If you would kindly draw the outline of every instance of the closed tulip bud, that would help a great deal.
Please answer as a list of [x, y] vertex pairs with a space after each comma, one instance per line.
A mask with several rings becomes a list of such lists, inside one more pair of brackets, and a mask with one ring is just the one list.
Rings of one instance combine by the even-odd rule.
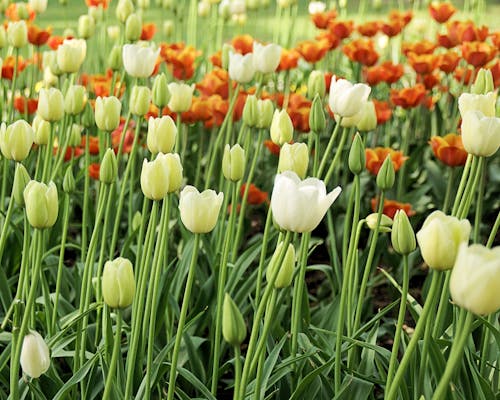
[[129, 111], [134, 115], [144, 116], [149, 110], [151, 99], [151, 91], [148, 87], [144, 86], [134, 86], [132, 89], [129, 104]]
[[186, 228], [193, 233], [207, 233], [213, 230], [216, 224], [222, 203], [224, 194], [221, 191], [218, 195], [214, 190], [206, 190], [200, 193], [195, 187], [188, 185], [181, 191], [180, 196], [179, 205], [181, 220]]
[[182, 173], [183, 169], [181, 164], [179, 155], [170, 153], [168, 154], [159, 153], [155, 160], [150, 162], [144, 160], [141, 176], [141, 187], [144, 194], [147, 198], [154, 200], [161, 200], [169, 193], [177, 191], [180, 187], [182, 183]]
[[228, 71], [229, 70], [230, 60], [230, 54], [234, 52], [234, 51], [233, 47], [229, 44], [228, 43], [224, 43], [222, 48], [221, 55], [221, 64], [222, 68]]
[[209, 15], [210, 11], [210, 7], [211, 7], [210, 3], [202, 0], [198, 4], [198, 16], [202, 18], [206, 17]]
[[104, 302], [110, 307], [124, 309], [132, 304], [135, 292], [135, 283], [132, 263], [127, 258], [119, 257], [111, 261], [107, 261], [104, 266], [102, 278], [102, 291]]
[[462, 118], [470, 111], [479, 111], [483, 114], [488, 117], [495, 117], [495, 109], [497, 97], [495, 92], [490, 92], [485, 94], [480, 94], [462, 93], [459, 98], [458, 101], [459, 110]]
[[78, 37], [80, 38], [87, 39], [94, 35], [95, 31], [95, 22], [93, 17], [89, 15], [81, 15], [78, 20]]
[[388, 155], [384, 161], [377, 175], [376, 179], [376, 183], [379, 188], [385, 190], [392, 188], [394, 184], [395, 178], [395, 174], [394, 167], [390, 155]]
[[245, 152], [243, 148], [238, 144], [237, 144], [232, 147], [228, 144], [226, 144], [224, 151], [222, 163], [222, 169], [224, 177], [227, 179], [235, 182], [241, 180], [243, 177], [245, 169]]
[[28, 34], [26, 22], [24, 20], [20, 20], [22, 21], [10, 22], [7, 29], [7, 39], [9, 44], [15, 48], [21, 48], [25, 46], [28, 42]]
[[104, 12], [102, 4], [97, 5], [99, 6], [92, 6], [88, 7], [88, 15], [92, 18], [95, 23], [103, 22]]
[[50, 359], [49, 349], [42, 336], [38, 332], [31, 330], [24, 336], [20, 358], [20, 363], [23, 373], [32, 378], [38, 378], [49, 369], [51, 360]]
[[249, 53], [245, 55], [229, 52], [229, 75], [231, 79], [239, 83], [247, 83], [251, 81], [254, 77], [255, 71], [253, 64], [253, 54]]
[[301, 181], [297, 174], [291, 171], [286, 171], [277, 175], [275, 179], [274, 186], [271, 198], [271, 208], [275, 221], [281, 228], [292, 232], [296, 232], [300, 233], [313, 231], [320, 223], [330, 206], [340, 194], [342, 188], [338, 187], [331, 192], [327, 194], [324, 182], [316, 178], [309, 178]]
[[100, 167], [99, 174], [99, 178], [100, 182], [107, 184], [111, 184], [116, 180], [117, 174], [117, 162], [115, 154], [112, 148], [108, 148], [105, 153], [102, 160]]
[[44, 13], [46, 11], [48, 2], [47, 0], [29, 0], [28, 4], [29, 4], [32, 9], [38, 14]]
[[108, 57], [107, 61], [109, 68], [113, 71], [120, 71], [123, 65], [122, 56], [122, 47], [118, 45], [115, 45], [111, 50]]
[[358, 113], [358, 119], [355, 124], [356, 128], [360, 131], [369, 131], [374, 130], [377, 126], [377, 119], [375, 107], [374, 103], [372, 101], [368, 101], [363, 103], [360, 113]]
[[281, 52], [281, 47], [276, 44], [269, 44], [264, 46], [256, 41], [254, 41], [253, 46], [253, 58], [254, 66], [255, 70], [264, 74], [274, 72], [277, 68], [280, 62]]
[[219, 11], [219, 16], [226, 20], [230, 18], [231, 15], [230, 4], [229, 0], [222, 0], [219, 4], [218, 13]]
[[3, 155], [6, 159], [14, 160], [19, 162], [24, 160], [28, 155], [34, 141], [35, 135], [33, 128], [24, 120], [19, 120], [6, 127], [5, 123], [2, 123], [0, 127], [0, 148]]
[[162, 108], [168, 105], [171, 95], [168, 87], [168, 83], [166, 75], [162, 73], [156, 76], [153, 82], [152, 91], [152, 100], [153, 104], [159, 108]]
[[44, 72], [48, 69], [52, 74], [56, 76], [56, 78], [63, 73], [59, 67], [58, 63], [57, 62], [57, 51], [45, 51], [44, 53], [43, 51], [42, 63], [44, 68]]
[[35, 133], [34, 139], [34, 143], [38, 145], [47, 145], [50, 139], [51, 125], [48, 121], [44, 120], [40, 115], [36, 115], [33, 120], [32, 125], [33, 129]]
[[51, 122], [59, 121], [63, 117], [64, 113], [64, 99], [61, 91], [55, 88], [44, 89], [42, 88], [39, 93], [39, 98], [37, 112], [44, 120]]
[[173, 112], [180, 113], [187, 111], [191, 108], [192, 98], [193, 93], [194, 89], [194, 85], [189, 85], [182, 83], [170, 82], [168, 86], [171, 96], [170, 100], [168, 104], [168, 108]]
[[140, 39], [142, 31], [142, 19], [137, 13], [133, 13], [128, 16], [126, 21], [125, 28], [125, 37], [127, 41], [134, 42]]
[[293, 143], [295, 144], [284, 143], [280, 151], [278, 167], [278, 172], [291, 171], [295, 172], [301, 179], [304, 179], [306, 175], [309, 161], [309, 151], [307, 145], [304, 143]]
[[148, 9], [150, 6], [150, 1], [148, 0], [137, 0], [137, 6], [142, 10]]
[[57, 63], [60, 70], [65, 73], [73, 73], [78, 72], [85, 59], [86, 55], [86, 41], [83, 39], [66, 39], [57, 49]]
[[134, 13], [134, 6], [132, 1], [130, 0], [119, 0], [118, 4], [117, 5], [115, 15], [116, 13], [116, 17], [121, 23], [125, 23], [130, 14]]
[[225, 341], [234, 346], [240, 346], [246, 336], [246, 326], [242, 315], [237, 306], [231, 298], [226, 292], [223, 304], [222, 321], [222, 333]]
[[248, 95], [246, 99], [245, 104], [243, 108], [242, 115], [243, 122], [249, 127], [255, 127], [257, 123], [258, 119], [258, 110], [257, 103], [258, 101], [255, 95]]
[[58, 195], [56, 185], [51, 181], [48, 185], [32, 180], [26, 186], [23, 194], [26, 207], [26, 213], [29, 222], [32, 227], [40, 229], [49, 228], [55, 224], [58, 214]]
[[310, 73], [308, 80], [307, 89], [307, 94], [309, 99], [313, 99], [318, 95], [322, 99], [324, 98], [326, 91], [326, 84], [324, 74], [322, 71], [315, 70]]
[[[393, 223], [393, 220], [385, 214], [381, 214], [380, 222], [379, 227], [379, 231], [384, 233], [391, 232]], [[371, 231], [375, 230], [377, 226], [378, 215], [377, 213], [373, 213], [369, 215], [368, 215], [365, 220], [366, 224]]]
[[356, 133], [350, 149], [348, 161], [348, 165], [350, 170], [353, 174], [358, 175], [365, 170], [366, 160], [365, 147], [363, 141], [359, 133]]
[[114, 130], [119, 126], [120, 120], [121, 106], [121, 102], [114, 95], [109, 97], [97, 97], [95, 104], [95, 121], [99, 129], [110, 132]]
[[81, 143], [81, 136], [82, 128], [80, 125], [76, 124], [72, 124], [70, 131], [70, 136], [68, 141], [68, 145], [72, 147], [78, 147]]
[[471, 92], [474, 94], [486, 94], [494, 90], [494, 86], [493, 77], [491, 71], [487, 69], [481, 68], [477, 74], [475, 81], [471, 88]]
[[326, 122], [325, 113], [323, 107], [322, 101], [319, 95], [317, 93], [312, 103], [312, 104], [309, 116], [309, 123], [311, 131], [317, 133], [322, 133], [326, 126]]
[[398, 210], [395, 215], [391, 235], [391, 239], [394, 250], [398, 253], [402, 255], [407, 255], [414, 251], [416, 247], [416, 241], [414, 232], [410, 222], [406, 213], [402, 210]]
[[68, 167], [64, 175], [63, 180], [63, 190], [64, 192], [69, 194], [75, 191], [76, 185], [75, 180], [72, 169], [71, 167]]
[[169, 37], [173, 35], [174, 31], [174, 27], [175, 25], [173, 21], [171, 20], [166, 20], [163, 22], [162, 29], [164, 36], [168, 38]]
[[467, 243], [470, 235], [471, 225], [467, 219], [460, 220], [455, 217], [446, 215], [440, 211], [435, 211], [426, 218], [421, 229], [416, 235], [423, 259], [430, 268], [438, 270], [447, 270], [452, 268], [455, 263], [458, 250], [461, 243]]
[[84, 108], [81, 121], [83, 126], [89, 128], [94, 126], [95, 124], [94, 109], [93, 111], [92, 107], [89, 102], [86, 102], [86, 104]]
[[[107, 27], [107, 33], [109, 38], [116, 42], [120, 38], [120, 34], [121, 30], [120, 26], [116, 25], [112, 25]], [[121, 46], [120, 48], [120, 58], [121, 56]]]
[[358, 113], [362, 104], [367, 101], [371, 89], [368, 85], [359, 83], [353, 85], [352, 83], [344, 79], [335, 80], [337, 79], [333, 76], [330, 88], [329, 103], [331, 109], [333, 113], [341, 117], [351, 117]]
[[23, 2], [19, 2], [17, 3], [16, 4], [16, 9], [18, 16], [20, 20], [28, 20], [30, 17], [30, 13], [28, 9], [27, 4]]
[[283, 250], [283, 242], [280, 242], [277, 247], [271, 259], [268, 267], [266, 271], [266, 279], [269, 284], [272, 277], [278, 267], [279, 271], [277, 277], [273, 286], [277, 289], [288, 287], [291, 283], [293, 279], [294, 270], [295, 266], [295, 251], [294, 246], [290, 243], [287, 250], [282, 262], [280, 266], [278, 263], [279, 259]]
[[485, 116], [481, 111], [468, 111], [462, 118], [462, 140], [464, 148], [468, 153], [478, 156], [490, 157], [497, 151], [500, 146], [500, 118]]
[[163, 153], [170, 153], [173, 149], [175, 144], [177, 133], [177, 128], [175, 123], [170, 116], [162, 116], [164, 117], [158, 118], [150, 117], [148, 122], [147, 145], [148, 149], [152, 154]]
[[132, 231], [134, 232], [138, 229], [139, 229], [142, 222], [142, 216], [140, 211], [136, 211], [132, 219]]
[[500, 307], [500, 296], [498, 296], [500, 289], [500, 247], [495, 247], [491, 249], [481, 245], [475, 244], [468, 247], [466, 243], [462, 243], [459, 248], [455, 263], [452, 271], [450, 281], [450, 293], [454, 303], [475, 314], [480, 315], [487, 315], [496, 312]]
[[16, 163], [16, 166], [14, 178], [12, 191], [14, 200], [19, 207], [24, 207], [25, 203], [24, 198], [24, 191], [27, 185], [31, 179], [25, 167], [20, 163]]
[[271, 140], [276, 144], [282, 145], [291, 141], [293, 136], [293, 124], [290, 117], [287, 112], [284, 108], [282, 111], [275, 110], [271, 124], [270, 131]]
[[85, 105], [86, 99], [86, 91], [84, 86], [78, 85], [73, 85], [68, 88], [64, 101], [64, 111], [68, 114], [72, 115], [76, 115], [80, 114], [83, 110]]
[[274, 118], [274, 107], [273, 103], [270, 99], [260, 100], [260, 98], [257, 102], [257, 120], [256, 127], [260, 129], [269, 129]]

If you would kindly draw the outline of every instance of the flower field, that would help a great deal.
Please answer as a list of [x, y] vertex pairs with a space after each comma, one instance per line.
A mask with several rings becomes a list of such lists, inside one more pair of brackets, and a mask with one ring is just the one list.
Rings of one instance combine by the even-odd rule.
[[388, 399], [497, 399], [500, 395], [500, 252], [498, 230], [500, 223], [500, 123], [497, 94], [500, 83], [500, 32], [497, 19], [499, 7], [481, 0], [460, 2], [332, 2], [288, 0], [115, 0], [58, 1], [31, 0], [27, 3], [0, 2], [5, 21], [0, 28], [0, 151], [0, 400], [39, 399]]

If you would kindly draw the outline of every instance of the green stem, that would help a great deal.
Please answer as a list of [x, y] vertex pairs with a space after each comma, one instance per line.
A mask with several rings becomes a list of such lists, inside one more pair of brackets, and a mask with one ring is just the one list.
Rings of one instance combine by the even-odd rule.
[[490, 248], [493, 244], [495, 240], [496, 236], [497, 233], [500, 226], [500, 211], [497, 215], [497, 217], [490, 233], [490, 235], [488, 239], [487, 244], [486, 246]]
[[49, 140], [45, 148], [45, 152], [43, 166], [41, 182], [46, 182], [48, 173], [49, 173], [51, 166], [51, 162], [53, 157], [52, 153], [55, 127], [54, 129], [54, 127], [55, 123], [53, 121], [50, 125], [50, 129]]
[[343, 128], [343, 130], [342, 135], [333, 160], [330, 164], [327, 172], [325, 176], [324, 181], [325, 185], [329, 185], [328, 184], [333, 174], [335, 167], [340, 159], [342, 155], [344, 146], [348, 136], [349, 129], [347, 128]]
[[233, 395], [233, 400], [237, 400], [239, 399], [238, 395], [240, 382], [241, 380], [241, 370], [242, 366], [241, 361], [241, 355], [240, 346], [234, 346], [235, 358], [235, 379]]
[[443, 213], [446, 214], [448, 210], [451, 196], [451, 192], [453, 187], [453, 183], [455, 175], [455, 169], [452, 167], [448, 167], [448, 179], [447, 184], [444, 201], [443, 203], [442, 210]]
[[443, 289], [440, 296], [438, 308], [435, 320], [434, 329], [433, 327], [432, 335], [434, 338], [438, 338], [441, 335], [444, 319], [446, 315], [449, 304], [449, 283], [451, 276], [451, 271], [445, 271], [445, 282], [443, 286]]
[[108, 400], [114, 397], [111, 394], [114, 379], [118, 358], [120, 354], [121, 342], [122, 318], [122, 312], [119, 308], [116, 311], [117, 320], [116, 325], [112, 357], [106, 380], [104, 392], [102, 400]]
[[9, 161], [7, 158], [3, 157], [2, 162], [2, 179], [0, 197], [0, 211], [4, 212], [5, 208], [5, 200], [7, 188], [8, 175], [9, 165]]
[[[271, 277], [260, 301], [254, 318], [245, 361], [243, 369], [239, 395], [241, 399], [244, 399], [246, 391], [246, 387], [250, 371], [250, 365], [252, 360], [254, 349], [257, 343], [260, 322], [264, 313], [269, 297], [274, 289], [274, 284], [277, 278], [279, 272], [279, 268], [276, 268]], [[287, 231], [283, 243], [279, 258], [278, 259], [277, 265], [281, 265], [284, 259], [287, 250], [291, 240], [291, 232]]]
[[432, 310], [434, 310], [435, 300], [436, 296], [441, 285], [441, 275], [440, 271], [432, 271], [433, 276], [432, 277], [431, 286], [428, 293], [427, 298], [421, 313], [413, 334], [400, 363], [390, 387], [386, 389], [386, 395], [385, 400], [394, 400], [397, 398], [400, 384], [404, 377], [404, 375], [409, 364], [413, 357], [413, 354], [416, 348], [427, 323], [428, 318]]
[[8, 235], [9, 227], [14, 209], [14, 197], [11, 193], [11, 196], [9, 200], [9, 203], [5, 217], [4, 222], [2, 226], [2, 230], [0, 236], [0, 261], [1, 261], [3, 254], [6, 242]]
[[18, 68], [19, 48], [15, 46], [14, 51], [14, 66], [12, 82], [11, 91], [11, 100], [9, 104], [8, 116], [8, 120], [9, 122], [13, 122], [14, 101], [17, 87], [18, 72]]
[[479, 185], [479, 181], [481, 176], [485, 158], [483, 157], [474, 157], [472, 164], [471, 173], [469, 178], [467, 184], [460, 206], [458, 209], [458, 218], [461, 219], [466, 218], [469, 212], [473, 198], [473, 195], [476, 189]]
[[169, 379], [167, 400], [173, 400], [175, 392], [175, 385], [179, 352], [189, 303], [192, 287], [194, 281], [201, 235], [197, 232], [194, 236], [194, 243], [185, 290], [178, 325], [172, 358]]
[[81, 241], [81, 258], [82, 260], [86, 259], [87, 249], [88, 224], [89, 214], [89, 196], [90, 178], [89, 174], [90, 158], [90, 137], [87, 133], [85, 144], [85, 150], [84, 163], [85, 167], [84, 174], [84, 182], [83, 205], [82, 218]]
[[[479, 170], [477, 173], [477, 178], [479, 181], [478, 187], [478, 191], [476, 205], [475, 220], [474, 224], [473, 237], [473, 242], [478, 244], [480, 236], [480, 228], [483, 209], [483, 201], [485, 188], [486, 176], [486, 170], [485, 165], [486, 159], [483, 157], [481, 157], [479, 163]], [[470, 195], [473, 196], [473, 193]]]
[[331, 156], [331, 152], [332, 152], [335, 139], [338, 133], [339, 127], [340, 129], [342, 119], [340, 119], [335, 125], [334, 129], [331, 135], [328, 143], [318, 168], [317, 175], [315, 175], [319, 178], [321, 177], [325, 168], [327, 163]]
[[211, 393], [215, 396], [217, 393], [217, 389], [219, 369], [220, 353], [222, 326], [222, 311], [224, 294], [227, 274], [227, 267], [229, 256], [229, 251], [231, 243], [236, 213], [238, 193], [238, 182], [232, 182], [232, 189], [231, 212], [227, 228], [225, 232], [225, 239], [222, 257], [219, 272], [219, 277], [217, 285], [216, 323], [214, 340], [213, 359], [212, 372]]
[[445, 370], [433, 395], [432, 400], [440, 400], [445, 398], [449, 389], [449, 383], [462, 358], [463, 351], [467, 340], [470, 334], [472, 324], [474, 320], [474, 317], [472, 313], [465, 310], [466, 309], [460, 309], [460, 319], [458, 325], [461, 329], [457, 329], [458, 337], [454, 338], [452, 347], [449, 358], [446, 365]]
[[400, 306], [394, 340], [390, 359], [389, 368], [387, 376], [387, 380], [386, 387], [389, 388], [393, 377], [396, 366], [397, 357], [399, 352], [399, 347], [401, 339], [401, 335], [405, 318], [407, 297], [408, 293], [409, 285], [409, 274], [408, 255], [403, 255], [403, 281]]
[[467, 158], [466, 163], [463, 170], [462, 175], [452, 208], [452, 215], [457, 217], [458, 209], [462, 201], [462, 197], [467, 181], [473, 158], [475, 157], [469, 154]]
[[272, 225], [272, 212], [271, 207], [268, 207], [266, 219], [262, 241], [262, 244], [260, 256], [258, 268], [256, 284], [255, 303], [258, 304], [260, 300], [260, 295], [262, 284], [262, 279], [265, 261], [268, 246], [270, 229]]

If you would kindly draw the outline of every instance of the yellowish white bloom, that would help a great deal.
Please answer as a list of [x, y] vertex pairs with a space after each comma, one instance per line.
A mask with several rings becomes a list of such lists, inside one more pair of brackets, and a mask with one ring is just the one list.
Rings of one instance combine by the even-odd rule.
[[255, 41], [254, 40], [253, 47], [253, 61], [255, 70], [264, 74], [274, 72], [277, 68], [280, 62], [281, 52], [281, 48], [279, 45], [271, 43], [272, 44], [263, 45]]
[[217, 194], [214, 190], [206, 190], [200, 193], [194, 186], [188, 185], [181, 191], [179, 205], [181, 219], [186, 228], [193, 233], [207, 233], [213, 230], [216, 224], [222, 203], [224, 194], [221, 192]]
[[43, 338], [38, 332], [31, 330], [24, 336], [23, 341], [20, 358], [20, 364], [24, 374], [25, 374], [32, 378], [38, 378], [48, 370], [51, 362], [50, 357], [49, 349]]
[[123, 64], [128, 74], [134, 77], [141, 78], [149, 77], [153, 72], [159, 53], [159, 49], [155, 50], [151, 47], [145, 47], [135, 44], [125, 44], [123, 47]]
[[352, 117], [359, 112], [361, 107], [367, 100], [370, 93], [371, 89], [368, 85], [359, 83], [354, 84], [344, 79], [337, 79], [333, 76], [330, 88], [329, 101], [330, 108], [334, 114], [337, 114], [342, 117]]
[[461, 127], [462, 131], [462, 140], [465, 150], [469, 153], [474, 155], [487, 157], [491, 156], [497, 151], [500, 146], [500, 118], [486, 116], [480, 111], [468, 111], [463, 115]]

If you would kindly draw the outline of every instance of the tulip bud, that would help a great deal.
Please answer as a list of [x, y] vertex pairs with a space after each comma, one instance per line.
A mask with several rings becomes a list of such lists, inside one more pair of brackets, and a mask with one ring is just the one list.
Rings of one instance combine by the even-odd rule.
[[423, 259], [430, 268], [438, 270], [447, 270], [452, 268], [455, 263], [457, 252], [461, 243], [467, 243], [471, 232], [471, 225], [467, 219], [459, 220], [458, 218], [446, 215], [440, 211], [435, 211], [426, 218], [421, 229], [416, 235]]
[[494, 89], [493, 77], [491, 71], [487, 69], [481, 68], [477, 74], [474, 84], [471, 87], [471, 93], [476, 94], [486, 94], [493, 91]]
[[144, 10], [150, 7], [150, 1], [148, 0], [137, 0], [137, 6], [142, 10]]
[[363, 132], [374, 130], [377, 126], [377, 119], [375, 107], [374, 103], [371, 101], [367, 101], [363, 103], [363, 104], [356, 122], [356, 126], [359, 131], [365, 131]]
[[10, 45], [16, 48], [21, 48], [25, 46], [28, 42], [28, 34], [26, 22], [27, 21], [22, 20], [14, 22], [10, 22], [7, 29], [7, 39]]
[[170, 173], [167, 155], [162, 153], [159, 153], [155, 160], [151, 161], [144, 160], [140, 178], [143, 194], [148, 198], [152, 200], [161, 200], [166, 197], [168, 193]]
[[70, 40], [66, 39], [57, 49], [57, 62], [58, 66], [62, 72], [67, 73], [73, 73], [77, 72], [83, 63], [86, 56], [86, 41], [83, 39], [72, 39]]
[[122, 23], [125, 23], [130, 14], [132, 14], [134, 10], [134, 6], [132, 1], [130, 0], [119, 0], [119, 1], [116, 8], [116, 16], [118, 20]]
[[169, 91], [167, 78], [165, 74], [161, 73], [156, 76], [153, 82], [152, 91], [152, 100], [153, 104], [159, 108], [163, 108], [168, 104], [171, 97], [170, 91]]
[[32, 180], [27, 185], [23, 193], [24, 199], [26, 206], [26, 213], [29, 222], [32, 227], [40, 229], [49, 228], [55, 224], [58, 214], [58, 195], [56, 185], [51, 181], [48, 185]]
[[500, 296], [498, 296], [500, 289], [500, 246], [490, 249], [477, 243], [468, 247], [466, 243], [462, 243], [459, 248], [455, 263], [450, 278], [450, 293], [454, 303], [477, 315], [487, 315], [496, 312], [500, 307]]
[[242, 117], [243, 121], [248, 127], [255, 127], [258, 119], [257, 110], [257, 103], [258, 101], [255, 95], [248, 95], [245, 102], [242, 113]]
[[308, 80], [307, 89], [307, 94], [309, 99], [314, 99], [318, 95], [322, 99], [324, 98], [326, 91], [326, 86], [324, 74], [322, 71], [315, 70], [310, 73]]
[[221, 55], [221, 67], [227, 71], [229, 70], [230, 60], [230, 54], [234, 51], [233, 47], [229, 44], [228, 43], [224, 43], [222, 48]]
[[468, 111], [462, 117], [462, 140], [464, 148], [469, 154], [485, 157], [490, 157], [497, 151], [500, 146], [500, 118], [486, 116], [480, 111]]
[[152, 154], [163, 153], [170, 153], [173, 149], [175, 144], [177, 133], [177, 128], [175, 123], [170, 116], [164, 116], [160, 118], [150, 117], [148, 122], [147, 145], [148, 149]]
[[[121, 30], [120, 26], [116, 25], [111, 25], [107, 27], [107, 34], [109, 38], [116, 42], [120, 38], [120, 34]], [[121, 50], [120, 52], [120, 57], [121, 55]]]
[[122, 59], [122, 47], [118, 45], [115, 45], [111, 50], [108, 57], [108, 65], [110, 69], [114, 71], [118, 71], [122, 68], [123, 64]]
[[312, 132], [319, 133], [323, 132], [326, 126], [326, 122], [325, 113], [323, 107], [322, 101], [319, 95], [317, 93], [312, 103], [309, 118], [309, 122], [310, 128]]
[[44, 51], [43, 54], [42, 63], [44, 68], [44, 72], [48, 69], [52, 74], [56, 76], [56, 78], [63, 73], [59, 67], [58, 63], [57, 62], [57, 51]]
[[16, 166], [12, 190], [13, 194], [14, 200], [19, 207], [24, 207], [25, 203], [23, 194], [25, 189], [27, 185], [31, 179], [25, 167], [20, 163], [16, 163]]
[[142, 116], [146, 114], [149, 110], [149, 106], [151, 101], [151, 91], [148, 87], [144, 86], [134, 86], [131, 92], [129, 104], [129, 109], [132, 114]]
[[95, 124], [94, 109], [93, 111], [92, 107], [89, 102], [86, 102], [82, 116], [82, 117], [81, 121], [83, 126], [89, 128], [94, 126]]
[[218, 195], [214, 190], [206, 190], [201, 193], [193, 186], [187, 185], [180, 193], [179, 207], [181, 219], [186, 228], [193, 233], [207, 233], [213, 230], [216, 224], [222, 203], [224, 194], [221, 191]]
[[75, 191], [76, 185], [73, 173], [71, 166], [69, 166], [66, 170], [66, 171], [63, 178], [63, 190], [64, 192], [69, 194]]
[[246, 336], [246, 326], [242, 314], [227, 292], [224, 299], [222, 318], [222, 333], [225, 341], [234, 346], [240, 346]]
[[174, 22], [171, 20], [165, 20], [163, 23], [162, 28], [164, 36], [168, 38], [169, 37], [173, 35], [174, 31]]
[[94, 35], [95, 31], [95, 22], [93, 17], [89, 15], [81, 15], [78, 20], [78, 37], [80, 38], [87, 39]]
[[119, 126], [120, 120], [121, 106], [121, 102], [114, 95], [109, 97], [97, 97], [95, 104], [95, 121], [99, 129], [110, 132], [114, 130]]
[[88, 15], [92, 18], [95, 23], [99, 23], [103, 21], [104, 13], [103, 7], [101, 3], [97, 6], [92, 6], [88, 7]]
[[228, 144], [226, 144], [223, 157], [222, 164], [222, 168], [223, 174], [225, 178], [234, 182], [238, 181], [243, 178], [245, 167], [245, 152], [243, 148], [238, 144], [237, 144], [232, 147]]
[[104, 266], [102, 278], [102, 292], [105, 303], [112, 308], [126, 308], [132, 304], [135, 292], [135, 283], [132, 263], [126, 258], [119, 257], [111, 261], [107, 261]]
[[131, 13], [126, 20], [125, 29], [125, 37], [127, 41], [132, 42], [139, 40], [142, 32], [142, 20], [140, 16], [135, 13]]
[[[384, 233], [389, 232], [391, 232], [391, 228], [393, 224], [393, 220], [385, 214], [381, 214], [380, 224], [379, 227], [379, 231]], [[366, 217], [365, 221], [368, 227], [372, 231], [376, 229], [378, 218], [378, 213], [372, 213]]]
[[353, 174], [358, 175], [365, 169], [366, 161], [365, 147], [364, 146], [363, 141], [359, 133], [356, 133], [350, 149], [348, 161], [349, 168]]
[[[274, 105], [270, 99], [260, 100], [260, 98], [257, 102], [257, 120], [256, 127], [260, 129], [266, 129], [270, 127], [274, 119]], [[293, 130], [293, 125], [292, 128]]]
[[108, 148], [105, 153], [102, 160], [100, 167], [99, 174], [99, 178], [100, 182], [107, 184], [113, 183], [117, 176], [117, 162], [115, 154], [112, 148]]
[[194, 85], [189, 85], [182, 83], [170, 82], [168, 86], [171, 96], [170, 100], [168, 104], [168, 108], [173, 112], [180, 113], [187, 111], [191, 108], [192, 98], [193, 93], [194, 89]]
[[394, 250], [398, 253], [402, 255], [407, 255], [414, 251], [416, 247], [416, 241], [414, 232], [410, 222], [406, 213], [402, 210], [398, 210], [395, 215], [391, 235], [391, 239]]
[[211, 4], [208, 2], [203, 0], [198, 3], [198, 16], [202, 18], [206, 17], [208, 16], [210, 12], [210, 8]]
[[275, 110], [272, 121], [271, 125], [270, 130], [271, 139], [275, 144], [282, 145], [291, 141], [293, 136], [293, 124], [289, 115], [286, 110]]
[[376, 183], [379, 188], [383, 190], [391, 189], [394, 184], [395, 178], [395, 174], [394, 167], [390, 155], [388, 155], [384, 161], [377, 175], [376, 179]]
[[62, 94], [60, 90], [53, 88], [45, 89], [41, 88], [39, 94], [39, 98], [37, 112], [44, 120], [51, 122], [59, 121], [63, 117], [64, 111], [64, 99]]
[[27, 4], [23, 2], [18, 2], [17, 4], [16, 2], [17, 13], [20, 20], [28, 20], [30, 17], [30, 13], [28, 9]]
[[46, 10], [48, 2], [47, 0], [29, 0], [28, 5], [38, 14], [44, 13]]
[[7, 159], [11, 159], [19, 162], [24, 160], [28, 155], [34, 141], [35, 135], [32, 127], [24, 120], [19, 120], [6, 127], [5, 123], [2, 123], [0, 127], [0, 149], [3, 155]]
[[138, 229], [139, 229], [142, 222], [142, 216], [140, 211], [136, 211], [132, 219], [132, 231], [134, 232]]
[[24, 337], [20, 357], [20, 363], [23, 373], [32, 378], [38, 378], [49, 369], [51, 360], [48, 347], [41, 335], [37, 332], [31, 329]]
[[295, 251], [294, 246], [290, 243], [287, 250], [281, 265], [277, 265], [282, 251], [283, 246], [283, 242], [280, 242], [277, 247], [272, 257], [268, 267], [266, 271], [266, 279], [269, 284], [272, 276], [275, 272], [277, 267], [279, 270], [274, 286], [276, 289], [288, 287], [292, 282], [295, 264]]
[[69, 87], [64, 100], [64, 111], [68, 114], [72, 115], [76, 115], [80, 114], [83, 110], [85, 105], [86, 99], [86, 91], [84, 86], [78, 85], [73, 85]]
[[81, 134], [82, 128], [80, 125], [76, 124], [72, 124], [71, 128], [70, 129], [70, 136], [68, 141], [68, 145], [72, 147], [76, 147], [80, 145], [81, 143]]
[[36, 115], [33, 120], [32, 125], [34, 132], [35, 132], [34, 143], [38, 145], [46, 145], [49, 143], [51, 130], [51, 123], [43, 119], [40, 115]]
[[309, 162], [309, 151], [307, 145], [304, 143], [293, 143], [295, 144], [284, 143], [280, 151], [278, 167], [278, 172], [291, 171], [295, 172], [301, 179], [304, 179], [306, 175]]

